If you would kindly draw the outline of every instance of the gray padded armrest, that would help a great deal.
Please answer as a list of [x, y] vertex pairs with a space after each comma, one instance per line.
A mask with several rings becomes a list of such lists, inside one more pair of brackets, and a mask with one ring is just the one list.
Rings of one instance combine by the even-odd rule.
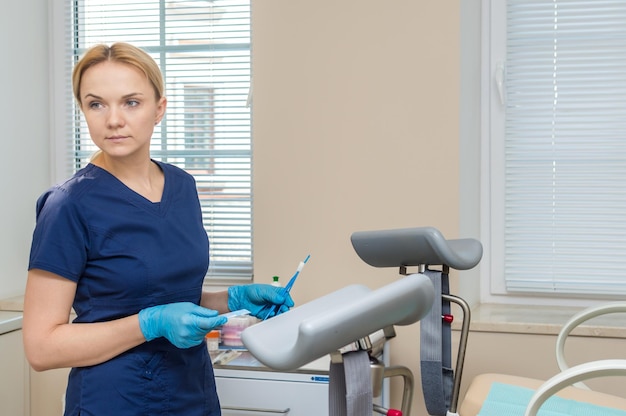
[[476, 239], [464, 239], [446, 240], [442, 234], [435, 228], [431, 227], [411, 228], [356, 232], [352, 234], [351, 239], [354, 249], [362, 260], [373, 267], [392, 267], [426, 265], [446, 265], [454, 269], [461, 270], [471, 269], [478, 264], [482, 256], [482, 244]]
[[309, 302], [280, 315], [247, 328], [242, 333], [242, 342], [255, 358], [268, 367], [284, 371], [294, 370], [319, 358], [391, 325], [409, 325], [419, 320], [429, 313], [435, 298], [435, 291], [431, 281], [422, 274], [408, 276], [373, 291], [362, 285], [351, 285]]

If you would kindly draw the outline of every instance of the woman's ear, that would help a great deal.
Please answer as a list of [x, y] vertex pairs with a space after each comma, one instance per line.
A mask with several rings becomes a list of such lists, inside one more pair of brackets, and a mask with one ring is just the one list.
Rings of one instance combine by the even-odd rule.
[[157, 110], [155, 122], [155, 125], [158, 125], [164, 116], [167, 104], [167, 100], [165, 97], [161, 97], [158, 102], [157, 105]]

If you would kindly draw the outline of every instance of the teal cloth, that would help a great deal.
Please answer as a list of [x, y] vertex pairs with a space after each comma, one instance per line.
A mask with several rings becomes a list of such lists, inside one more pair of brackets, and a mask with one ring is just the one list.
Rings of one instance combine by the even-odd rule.
[[[501, 383], [493, 383], [487, 398], [483, 404], [478, 416], [523, 416], [526, 408], [534, 392], [532, 389], [525, 388]], [[538, 416], [626, 416], [626, 411], [618, 410], [562, 398], [556, 396], [552, 396], [539, 408]]]

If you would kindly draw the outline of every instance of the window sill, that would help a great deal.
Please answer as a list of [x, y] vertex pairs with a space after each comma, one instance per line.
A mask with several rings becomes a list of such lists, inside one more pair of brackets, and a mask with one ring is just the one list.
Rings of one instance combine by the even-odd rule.
[[[471, 309], [471, 316], [470, 331], [479, 332], [510, 333], [548, 335], [557, 335], [564, 324], [575, 314], [583, 309], [575, 307], [510, 305], [496, 304], [481, 304]], [[571, 335], [579, 336], [613, 338], [626, 338], [626, 321], [623, 314], [610, 314], [591, 319], [585, 322], [572, 331]], [[462, 322], [455, 322], [452, 329], [460, 329]]]

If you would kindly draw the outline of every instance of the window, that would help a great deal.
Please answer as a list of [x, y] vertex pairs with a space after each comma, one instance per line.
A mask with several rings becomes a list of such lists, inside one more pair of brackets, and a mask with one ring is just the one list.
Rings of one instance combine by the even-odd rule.
[[488, 109], [487, 134], [483, 133], [483, 146], [488, 146], [489, 158], [483, 163], [487, 186], [483, 217], [488, 219], [488, 249], [486, 256], [491, 295], [555, 295], [568, 298], [623, 297], [626, 293], [626, 137], [626, 4], [622, 1], [544, 0], [498, 0], [482, 2], [489, 14], [489, 39], [483, 67], [491, 76], [484, 100]]
[[168, 105], [166, 116], [156, 129], [151, 144], [151, 157], [180, 166], [196, 178], [204, 222], [211, 244], [211, 261], [208, 275], [209, 279], [250, 279], [252, 275], [251, 176], [251, 124], [248, 100], [251, 79], [250, 38], [250, 0], [75, 0], [62, 2], [64, 17], [54, 18], [55, 53], [69, 58], [56, 58], [53, 66], [57, 68], [56, 101], [66, 110], [56, 115], [55, 120], [66, 119], [66, 123], [58, 123], [55, 134], [72, 139], [69, 143], [59, 146], [62, 160], [57, 169], [57, 176], [65, 177], [84, 166], [95, 149], [89, 137], [86, 125], [72, 99], [70, 79], [72, 66], [89, 46], [99, 43], [128, 42], [144, 49], [157, 61], [164, 75]]

